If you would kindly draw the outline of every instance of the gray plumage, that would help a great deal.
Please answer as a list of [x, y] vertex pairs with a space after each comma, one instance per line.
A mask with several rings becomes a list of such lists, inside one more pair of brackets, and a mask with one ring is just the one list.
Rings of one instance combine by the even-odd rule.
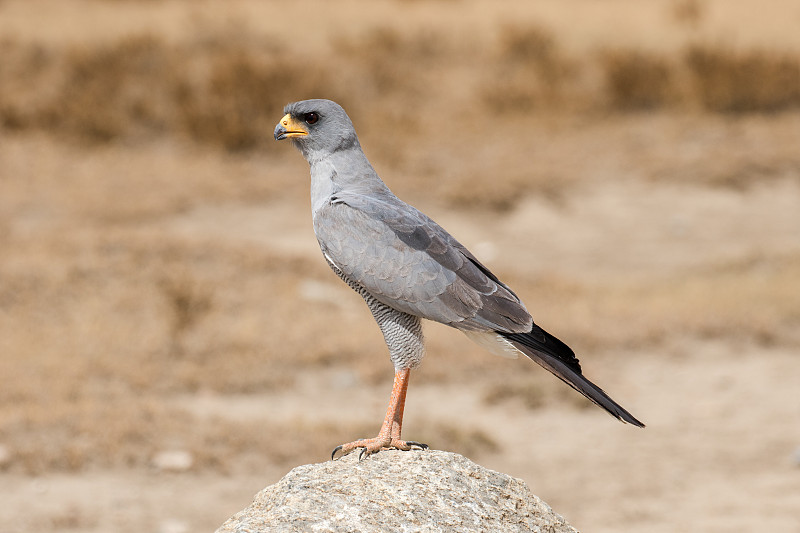
[[363, 286], [349, 278], [334, 264], [328, 261], [329, 266], [337, 275], [364, 299], [380, 328], [390, 352], [390, 357], [396, 369], [413, 368], [419, 366], [425, 353], [421, 322], [419, 317], [399, 311], [379, 301]]
[[582, 375], [578, 360], [568, 346], [536, 325], [519, 297], [444, 229], [424, 214], [397, 198], [377, 175], [362, 150], [350, 119], [340, 105], [327, 100], [307, 100], [286, 105], [284, 119], [275, 129], [275, 139], [290, 138], [310, 164], [313, 225], [321, 250], [334, 272], [365, 299], [383, 333], [396, 370], [418, 366], [425, 352], [419, 319], [427, 319], [452, 326], [495, 353], [512, 357], [522, 352], [620, 420], [643, 427], [641, 423]]

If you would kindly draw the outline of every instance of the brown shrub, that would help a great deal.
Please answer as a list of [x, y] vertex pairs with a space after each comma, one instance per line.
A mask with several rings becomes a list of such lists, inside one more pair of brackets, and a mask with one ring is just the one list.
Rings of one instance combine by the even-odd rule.
[[272, 131], [283, 106], [293, 100], [318, 96], [324, 92], [324, 70], [318, 65], [258, 57], [244, 48], [233, 48], [217, 54], [212, 60], [207, 76], [200, 80], [193, 82], [187, 78], [180, 79], [176, 85], [176, 103], [180, 127], [192, 139], [220, 146], [232, 151], [245, 150], [269, 144], [264, 141], [272, 141]]
[[421, 30], [414, 32], [402, 32], [390, 27], [376, 27], [364, 33], [351, 37], [343, 37], [335, 38], [333, 44], [336, 51], [341, 54], [366, 61], [370, 65], [390, 57], [397, 61], [414, 61], [434, 59], [443, 53], [449, 50], [440, 33], [431, 31]]
[[[427, 88], [458, 95], [463, 83], [453, 84], [451, 80], [465, 75], [477, 82], [477, 113], [581, 110], [590, 111], [607, 105], [613, 110], [655, 109], [679, 103], [696, 103], [698, 108], [721, 113], [776, 112], [800, 104], [800, 61], [788, 54], [761, 52], [734, 53], [720, 47], [692, 46], [676, 61], [628, 49], [601, 54], [598, 68], [564, 55], [552, 33], [536, 25], [504, 27], [499, 34], [496, 49], [487, 53], [453, 44], [438, 32], [422, 30], [412, 34], [384, 28], [333, 41], [333, 53], [308, 57], [281, 49], [266, 38], [246, 34], [201, 36], [191, 42], [175, 45], [148, 34], [64, 50], [0, 41], [0, 126], [8, 130], [45, 130], [60, 138], [93, 143], [168, 136], [182, 137], [232, 151], [275, 148], [270, 135], [284, 103], [308, 97], [328, 97], [343, 102], [355, 120], [368, 111], [383, 140], [383, 124], [393, 123], [395, 135], [413, 136], [423, 126], [418, 116], [406, 111], [431, 100]], [[392, 138], [383, 152], [399, 155]], [[368, 138], [369, 122], [361, 130]]]
[[54, 54], [43, 47], [37, 45], [24, 47], [18, 46], [14, 41], [6, 40], [0, 42], [0, 126], [13, 130], [23, 130], [32, 126], [31, 122], [35, 117], [36, 112], [43, 104], [42, 94], [57, 85], [51, 74], [57, 69], [53, 68]]
[[364, 33], [349, 37], [335, 38], [332, 43], [337, 55], [332, 59], [338, 58], [348, 62], [348, 67], [359, 73], [359, 91], [371, 98], [382, 97], [413, 96], [421, 94], [431, 71], [441, 71], [433, 66], [440, 58], [453, 52], [439, 33], [431, 31], [401, 32], [395, 29], [386, 27], [378, 27]]
[[74, 49], [67, 51], [64, 61], [65, 76], [59, 90], [40, 113], [38, 122], [40, 127], [64, 130], [68, 133], [92, 141], [110, 141], [137, 129], [143, 129], [148, 132], [164, 130], [168, 120], [165, 97], [166, 87], [170, 80], [168, 75], [176, 67], [161, 42], [151, 36], [138, 36], [124, 39], [109, 46], [85, 49]]
[[482, 98], [492, 111], [503, 112], [530, 111], [544, 104], [553, 104], [561, 101], [565, 83], [575, 72], [575, 66], [560, 50], [551, 32], [538, 26], [507, 26], [501, 32], [499, 42], [499, 51], [494, 62], [497, 72], [491, 77], [492, 81], [484, 86], [481, 92]]
[[65, 50], [45, 49], [39, 46], [26, 46], [8, 42], [0, 50], [0, 104], [0, 121], [4, 127], [17, 130], [44, 129], [66, 138], [91, 142], [106, 142], [138, 133], [162, 132], [170, 125], [170, 103], [167, 89], [180, 63], [157, 38], [145, 35], [125, 38], [113, 43]]
[[271, 144], [272, 129], [284, 104], [295, 99], [320, 96], [325, 88], [326, 70], [322, 63], [287, 58], [279, 59], [274, 51], [243, 39], [227, 41], [215, 40], [174, 47], [150, 35], [125, 38], [107, 45], [46, 52], [9, 43], [0, 49], [0, 98], [0, 122], [8, 129], [45, 129], [64, 137], [91, 143], [109, 142], [122, 138], [150, 137], [168, 134], [186, 136], [193, 140], [216, 145], [229, 150], [243, 150]]
[[662, 107], [670, 102], [674, 93], [672, 67], [666, 59], [640, 52], [628, 50], [619, 50], [604, 53], [601, 57], [601, 64], [605, 81], [605, 89], [610, 106], [614, 109], [627, 111], [652, 109]]
[[795, 55], [787, 53], [760, 51], [738, 52], [722, 47], [695, 45], [688, 48], [683, 57], [691, 77], [695, 97], [703, 108], [710, 111], [728, 113], [775, 112], [800, 106], [800, 61]]

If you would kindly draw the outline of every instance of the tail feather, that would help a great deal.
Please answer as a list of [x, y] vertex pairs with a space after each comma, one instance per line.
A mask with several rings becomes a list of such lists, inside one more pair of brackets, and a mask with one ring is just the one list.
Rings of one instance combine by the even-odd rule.
[[614, 401], [600, 388], [582, 375], [580, 364], [573, 351], [561, 341], [534, 324], [530, 333], [511, 333], [497, 332], [516, 348], [597, 405], [619, 420], [640, 427], [646, 426]]

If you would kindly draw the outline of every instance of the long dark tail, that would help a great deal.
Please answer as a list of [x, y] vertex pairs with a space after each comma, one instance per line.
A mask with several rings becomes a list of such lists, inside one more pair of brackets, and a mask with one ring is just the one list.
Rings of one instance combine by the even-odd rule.
[[530, 333], [508, 333], [498, 332], [518, 349], [530, 358], [552, 373], [591, 401], [605, 410], [617, 419], [639, 427], [646, 426], [614, 401], [600, 388], [583, 376], [579, 362], [573, 351], [563, 342], [534, 324]]

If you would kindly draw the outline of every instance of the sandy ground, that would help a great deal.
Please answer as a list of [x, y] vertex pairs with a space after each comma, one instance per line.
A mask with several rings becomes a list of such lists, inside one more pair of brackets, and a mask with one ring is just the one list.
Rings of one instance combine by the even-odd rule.
[[[587, 375], [648, 426], [641, 430], [617, 423], [529, 361], [495, 358], [447, 327], [427, 323], [428, 357], [411, 379], [403, 434], [520, 478], [582, 532], [799, 532], [800, 513], [800, 115], [796, 110], [723, 116], [682, 106], [630, 114], [598, 109], [497, 114], [481, 92], [497, 73], [495, 49], [510, 21], [507, 12], [491, 3], [418, 1], [340, 4], [311, 3], [329, 17], [309, 22], [310, 37], [299, 45], [301, 55], [342, 50], [341, 40], [392, 24], [399, 36], [435, 28], [450, 48], [431, 63], [398, 54], [415, 87], [375, 89], [366, 77], [355, 76], [351, 101], [365, 151], [391, 189], [445, 226], [521, 296], [537, 322], [573, 346]], [[327, 460], [334, 445], [378, 431], [393, 374], [380, 334], [362, 302], [325, 267], [310, 227], [307, 165], [291, 147], [263, 143], [241, 153], [185, 136], [177, 127], [146, 138], [135, 132], [93, 145], [67, 126], [12, 125], [7, 118], [0, 144], [0, 533], [33, 531], [181, 533], [212, 530], [296, 465]], [[0, 32], [7, 47], [37, 45], [54, 57], [71, 46], [89, 47], [147, 30], [170, 44], [244, 28], [250, 39], [288, 39], [303, 18], [299, 4], [280, 10], [271, 2], [237, 1], [223, 9], [209, 2], [28, 2], [0, 0]], [[562, 6], [509, 1], [524, 21], [555, 30], [562, 48], [589, 64], [592, 51], [615, 45], [672, 53], [698, 35], [744, 46], [798, 49], [793, 3], [779, 2], [742, 26], [754, 2], [575, 2]], [[0, 118], [27, 93], [0, 68]], [[381, 68], [375, 57], [359, 51], [366, 73]], [[476, 59], [452, 45], [464, 39], [466, 51], [490, 50]], [[514, 134], [486, 134], [499, 122]], [[383, 107], [419, 110], [411, 118]], [[389, 119], [399, 125], [390, 137], [384, 133]], [[444, 130], [441, 116], [454, 117]]]
[[[457, 385], [414, 387], [408, 401], [406, 435], [416, 436], [418, 427], [450, 423], [459, 415], [467, 417], [465, 431], [484, 431], [499, 443], [499, 451], [482, 451], [472, 457], [488, 467], [516, 475], [580, 529], [596, 531], [797, 531], [799, 499], [796, 450], [800, 436], [793, 421], [798, 417], [796, 351], [688, 339], [642, 353], [623, 353], [624, 361], [592, 373], [610, 390], [627, 389], [625, 400], [649, 425], [643, 432], [622, 427], [592, 410], [572, 411], [556, 405], [535, 413], [515, 402], [487, 408], [471, 388]], [[3, 531], [73, 530], [78, 531], [207, 531], [244, 506], [260, 488], [279, 479], [286, 472], [271, 465], [227, 475], [204, 473], [167, 473], [152, 469], [113, 469], [79, 474], [3, 475]], [[293, 396], [260, 394], [242, 396], [206, 395], [176, 398], [192, 415], [230, 417], [247, 424], [273, 424], [276, 418], [291, 418], [309, 426], [329, 416], [342, 423], [372, 423], [380, 418], [387, 387], [344, 385], [331, 387], [344, 371], [339, 369], [336, 376], [314, 375], [298, 386]], [[306, 460], [322, 462], [330, 443], [320, 438], [319, 453]]]

